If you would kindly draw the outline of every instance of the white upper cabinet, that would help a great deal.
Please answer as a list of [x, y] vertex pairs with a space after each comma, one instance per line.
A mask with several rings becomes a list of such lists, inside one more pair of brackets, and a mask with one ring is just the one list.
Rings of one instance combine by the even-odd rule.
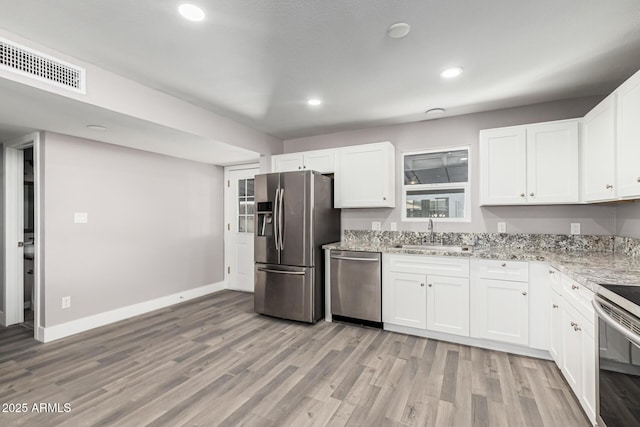
[[616, 92], [605, 99], [586, 115], [583, 122], [583, 152], [582, 163], [583, 167], [582, 176], [583, 198], [584, 202], [596, 202], [610, 200], [616, 198], [615, 171], [615, 104]]
[[395, 147], [389, 142], [377, 143], [344, 147], [339, 150], [337, 165], [335, 175], [335, 194], [334, 207], [339, 208], [395, 207]]
[[335, 173], [335, 156], [336, 150], [329, 149], [327, 150], [320, 150], [304, 152], [279, 155], [272, 156], [272, 172], [282, 172], [302, 170], [312, 170], [324, 173]]
[[579, 152], [578, 121], [552, 123], [527, 126], [527, 199], [529, 203], [545, 204], [558, 203], [579, 203]]
[[622, 198], [636, 198], [640, 196], [640, 72], [638, 72], [617, 89], [617, 173], [617, 195]]
[[480, 132], [480, 164], [481, 186], [481, 205], [559, 204], [564, 203], [577, 203], [579, 199], [579, 156], [578, 119], [523, 126], [484, 130]]
[[505, 128], [484, 130], [480, 132], [480, 146], [481, 204], [493, 204], [498, 205], [521, 204], [526, 203], [526, 131], [524, 127]]

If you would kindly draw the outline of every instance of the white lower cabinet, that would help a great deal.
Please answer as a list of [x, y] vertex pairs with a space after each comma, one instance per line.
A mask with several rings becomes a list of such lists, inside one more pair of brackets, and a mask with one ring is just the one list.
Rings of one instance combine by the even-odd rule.
[[412, 273], [390, 272], [387, 276], [386, 285], [383, 282], [383, 322], [403, 326], [425, 329], [427, 325], [427, 308], [426, 287], [425, 285], [426, 279], [425, 275]]
[[[481, 260], [471, 260], [471, 269], [471, 333], [472, 337], [487, 339], [513, 344], [527, 346], [529, 342], [529, 333], [528, 262]], [[516, 278], [518, 280], [506, 280]]]
[[384, 254], [383, 259], [383, 323], [464, 336], [469, 336], [469, 298], [468, 259], [458, 259], [422, 256], [418, 255], [398, 255]]
[[561, 366], [563, 355], [563, 346], [564, 344], [563, 339], [562, 318], [563, 300], [560, 294], [559, 294], [552, 290], [551, 295], [551, 336], [549, 352], [558, 366]]
[[435, 331], [465, 336], [469, 336], [469, 279], [465, 278], [432, 275], [427, 277], [427, 329]]

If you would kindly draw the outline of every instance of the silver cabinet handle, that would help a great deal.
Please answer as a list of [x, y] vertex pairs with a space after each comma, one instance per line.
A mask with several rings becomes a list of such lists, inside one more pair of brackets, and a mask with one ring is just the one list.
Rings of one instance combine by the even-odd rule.
[[433, 287], [433, 284], [428, 284], [429, 287]]
[[638, 177], [637, 179], [637, 183], [638, 181], [640, 184], [640, 177]]
[[367, 258], [349, 257], [345, 256], [331, 255], [331, 258], [334, 259], [344, 260], [355, 261], [376, 262], [380, 261], [376, 258]]
[[506, 263], [502, 263], [501, 265], [502, 267], [506, 267]]
[[382, 197], [384, 198], [382, 199], [386, 201], [386, 197]]
[[521, 197], [525, 197], [525, 193], [521, 193], [520, 195]]
[[421, 283], [420, 286], [423, 287], [426, 285], [423, 283]]
[[555, 274], [555, 271], [553, 270], [549, 270], [549, 274]]
[[574, 331], [576, 331], [576, 332], [581, 330], [581, 328], [576, 324], [574, 327]]
[[552, 306], [555, 310], [556, 309], [560, 307], [556, 304], [552, 304]]
[[284, 206], [283, 205], [284, 190], [282, 187], [280, 190], [280, 197], [278, 215], [278, 219], [279, 223], [278, 227], [280, 244], [280, 249], [284, 251], [284, 246], [283, 223], [283, 210]]
[[532, 196], [533, 198], [534, 194], [533, 191], [532, 193], [531, 191], [530, 196]]
[[572, 284], [571, 288], [573, 289], [571, 290], [575, 290], [579, 289], [579, 286]]
[[521, 293], [523, 294], [521, 295], [526, 296], [527, 294], [527, 292], [525, 291]]
[[572, 327], [574, 327], [578, 325], [574, 322], [572, 322], [570, 323]]
[[607, 184], [606, 187], [606, 189], [612, 189], [613, 187], [613, 185], [609, 184]]
[[258, 268], [258, 271], [262, 271], [263, 272], [279, 274], [292, 275], [303, 275], [307, 274], [305, 272], [295, 271], [276, 270], [265, 268]]

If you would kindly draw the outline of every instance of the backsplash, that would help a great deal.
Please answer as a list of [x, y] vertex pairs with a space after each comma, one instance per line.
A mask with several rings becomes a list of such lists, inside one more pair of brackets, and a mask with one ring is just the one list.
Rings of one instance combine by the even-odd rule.
[[[500, 247], [504, 249], [525, 249], [567, 251], [584, 251], [607, 252], [620, 251], [632, 256], [640, 256], [640, 240], [597, 235], [522, 234], [433, 232], [433, 244], [456, 245], [471, 245], [478, 248], [485, 247]], [[343, 242], [353, 242], [364, 241], [377, 246], [392, 246], [402, 244], [421, 244], [423, 238], [429, 238], [429, 232], [393, 231], [344, 230]]]

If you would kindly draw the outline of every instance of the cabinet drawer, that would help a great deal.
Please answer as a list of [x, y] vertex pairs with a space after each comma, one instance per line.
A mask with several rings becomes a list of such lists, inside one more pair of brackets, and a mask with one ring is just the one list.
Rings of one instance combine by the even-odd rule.
[[562, 275], [562, 294], [566, 301], [570, 304], [593, 325], [595, 316], [591, 301], [593, 300], [594, 294], [591, 290], [573, 280], [565, 275]]
[[426, 274], [433, 274], [441, 276], [458, 277], [469, 278], [469, 260], [461, 258], [425, 256], [419, 255], [389, 255], [389, 267], [390, 271], [399, 272]]
[[528, 262], [493, 260], [484, 260], [479, 261], [478, 272], [480, 278], [487, 279], [504, 280], [522, 282], [528, 282]]

